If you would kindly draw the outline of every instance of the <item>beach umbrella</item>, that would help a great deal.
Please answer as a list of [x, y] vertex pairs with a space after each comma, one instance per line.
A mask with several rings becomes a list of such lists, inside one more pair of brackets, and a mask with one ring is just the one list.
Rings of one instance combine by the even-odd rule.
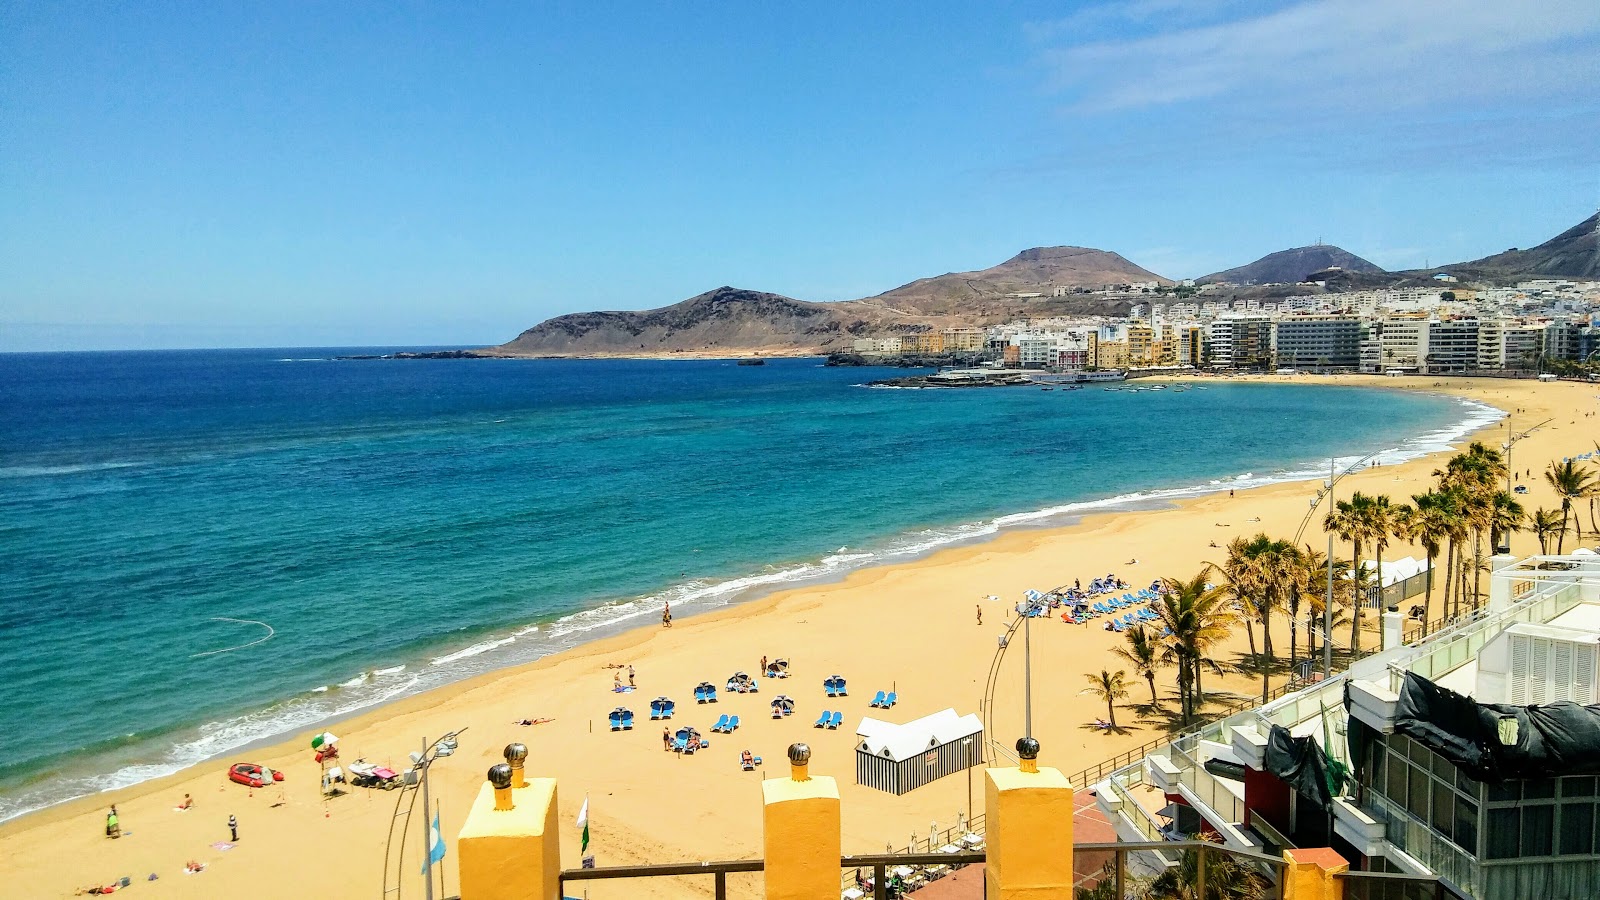
[[336, 743], [339, 739], [338, 737], [329, 732], [324, 732], [314, 736], [311, 740], [311, 745], [312, 749], [321, 749], [326, 746]]

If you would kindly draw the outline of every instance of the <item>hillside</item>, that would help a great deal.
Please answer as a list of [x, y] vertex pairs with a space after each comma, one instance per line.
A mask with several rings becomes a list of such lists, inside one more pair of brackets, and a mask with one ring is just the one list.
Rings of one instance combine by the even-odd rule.
[[1480, 259], [1441, 267], [1435, 270], [1452, 273], [1463, 280], [1502, 282], [1548, 278], [1600, 279], [1600, 251], [1597, 247], [1597, 235], [1600, 231], [1600, 213], [1529, 250], [1512, 249]]
[[869, 299], [824, 304], [724, 286], [669, 306], [651, 310], [574, 313], [549, 319], [504, 344], [479, 352], [497, 356], [615, 356], [677, 353], [726, 355], [823, 353], [849, 348], [855, 337], [930, 331], [958, 325], [984, 325], [1019, 316], [1126, 315], [1131, 301], [1097, 295], [1019, 298], [1014, 293], [1048, 294], [1053, 285], [1092, 287], [1137, 281], [1172, 282], [1138, 267], [1116, 253], [1073, 247], [1032, 248], [991, 269], [922, 279]]
[[1003, 314], [1003, 310], [1016, 309], [1017, 299], [1009, 295], [1024, 293], [1049, 293], [1054, 286], [1097, 288], [1107, 285], [1140, 282], [1175, 283], [1135, 264], [1116, 253], [1089, 248], [1060, 246], [1027, 249], [999, 265], [982, 270], [947, 274], [917, 280], [862, 301], [896, 311], [940, 315], [955, 314], [980, 318]]
[[730, 353], [793, 351], [799, 349], [824, 350], [848, 344], [855, 334], [878, 329], [886, 324], [882, 313], [850, 303], [810, 303], [778, 295], [723, 286], [667, 307], [650, 310], [575, 313], [551, 318], [490, 351], [500, 355], [535, 356], [653, 354], [667, 352], [724, 351]]
[[1315, 245], [1274, 252], [1246, 265], [1210, 274], [1195, 280], [1198, 284], [1224, 282], [1244, 285], [1261, 284], [1290, 284], [1305, 281], [1312, 273], [1334, 268], [1362, 274], [1377, 274], [1385, 272], [1381, 267], [1333, 245]]

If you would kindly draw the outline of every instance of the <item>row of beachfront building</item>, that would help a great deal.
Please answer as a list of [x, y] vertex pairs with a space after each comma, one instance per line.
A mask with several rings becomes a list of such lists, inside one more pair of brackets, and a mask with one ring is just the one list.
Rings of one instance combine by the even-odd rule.
[[1549, 360], [1585, 361], [1600, 349], [1600, 329], [1591, 313], [1512, 318], [1432, 311], [1367, 316], [1346, 314], [1228, 311], [1206, 322], [1164, 321], [1158, 313], [1119, 321], [1079, 322], [1017, 322], [985, 328], [967, 327], [856, 339], [853, 350], [868, 355], [923, 354], [979, 354], [1013, 367], [1065, 371], [1172, 366], [1251, 370], [1281, 368], [1318, 371], [1453, 373], [1485, 370], [1532, 369]]

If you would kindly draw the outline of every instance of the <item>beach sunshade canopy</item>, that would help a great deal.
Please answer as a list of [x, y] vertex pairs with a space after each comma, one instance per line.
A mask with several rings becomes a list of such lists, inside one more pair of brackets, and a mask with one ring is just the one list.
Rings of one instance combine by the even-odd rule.
[[338, 742], [339, 738], [331, 733], [326, 731], [315, 736], [311, 740], [311, 747], [314, 749], [320, 749], [324, 747]]

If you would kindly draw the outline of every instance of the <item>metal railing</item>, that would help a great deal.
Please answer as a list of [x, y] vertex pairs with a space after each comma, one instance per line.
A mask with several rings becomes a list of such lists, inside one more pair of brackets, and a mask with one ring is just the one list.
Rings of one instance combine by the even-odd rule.
[[[903, 851], [893, 847], [891, 842], [888, 854], [916, 855], [920, 853], [944, 855], [950, 852], [942, 848], [955, 846], [963, 851], [983, 849], [984, 837], [985, 813], [978, 813], [970, 820], [962, 821], [959, 815], [957, 825], [942, 830], [932, 829], [926, 839], [914, 834]], [[853, 875], [842, 874], [841, 887], [848, 888], [853, 882]], [[925, 845], [926, 850], [918, 850]]]
[[[1270, 897], [1282, 900], [1281, 881], [1287, 864], [1282, 858], [1226, 848], [1208, 841], [1181, 841], [1085, 843], [1071, 845], [1076, 869], [1094, 868], [1097, 860], [1084, 860], [1088, 866], [1076, 866], [1082, 854], [1106, 854], [1098, 869], [1083, 877], [1078, 889], [1092, 890], [1110, 882], [1118, 898], [1125, 897], [1129, 886], [1139, 877], [1129, 866], [1131, 853], [1193, 853], [1192, 865], [1180, 865], [1178, 877], [1195, 887], [1195, 896], [1204, 896], [1208, 872], [1226, 860], [1253, 871], [1272, 885]], [[986, 851], [966, 851], [955, 853], [941, 853], [842, 855], [840, 869], [861, 873], [858, 882], [852, 874], [840, 895], [885, 900], [935, 881], [956, 870], [986, 861]], [[728, 899], [728, 874], [764, 872], [765, 862], [760, 859], [569, 869], [560, 872], [562, 895], [576, 882], [647, 878], [710, 878], [715, 900]]]
[[1444, 882], [1437, 877], [1395, 873], [1367, 872], [1356, 872], [1352, 871], [1336, 876], [1341, 886], [1341, 896], [1346, 900], [1444, 900], [1454, 895], [1447, 890]]

